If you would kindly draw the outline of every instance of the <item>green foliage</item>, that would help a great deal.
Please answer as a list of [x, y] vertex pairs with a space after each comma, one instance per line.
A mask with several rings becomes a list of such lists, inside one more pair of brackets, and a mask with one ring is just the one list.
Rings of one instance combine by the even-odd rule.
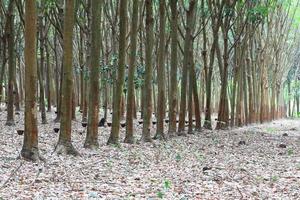
[[234, 7], [230, 6], [225, 6], [223, 14], [223, 17], [234, 17], [235, 13], [235, 11]]
[[165, 180], [163, 184], [163, 186], [162, 190], [161, 190], [157, 192], [157, 196], [159, 199], [163, 199], [165, 195], [165, 191], [166, 193], [171, 187], [171, 181], [169, 180]]
[[180, 154], [178, 153], [177, 152], [175, 159], [178, 163], [182, 158]]
[[56, 4], [56, 0], [39, 0], [38, 3], [43, 3], [45, 7], [49, 8], [54, 7], [55, 7]]
[[166, 189], [170, 189], [171, 185], [171, 182], [169, 180], [165, 180], [164, 183], [164, 188]]
[[287, 152], [289, 156], [293, 155], [294, 153], [292, 148], [289, 148]]
[[267, 18], [267, 16], [269, 12], [269, 8], [266, 6], [259, 4], [254, 7], [248, 10], [248, 18], [250, 22], [254, 23], [258, 23], [262, 21], [266, 16]]
[[144, 83], [144, 79], [145, 69], [144, 65], [137, 65], [136, 70], [136, 72], [134, 76], [134, 84], [136, 89], [141, 88]]
[[101, 80], [103, 84], [108, 84], [112, 85], [114, 81], [113, 76], [113, 74], [116, 74], [118, 58], [116, 54], [115, 54], [111, 56], [110, 59], [107, 64], [102, 64], [100, 67], [100, 71], [102, 79]]
[[298, 0], [287, 0], [283, 1], [283, 6], [286, 10], [290, 10], [290, 12], [289, 13], [291, 18], [293, 18], [293, 26], [294, 28], [298, 28], [300, 23], [300, 4], [298, 4]]
[[112, 147], [116, 148], [121, 149], [121, 147], [122, 147], [120, 143], [115, 143], [117, 144], [112, 144]]
[[164, 195], [165, 194], [161, 191], [158, 191], [157, 193], [157, 197], [161, 199], [163, 199]]
[[81, 67], [79, 66], [75, 66], [74, 68], [75, 74], [81, 74], [81, 72], [83, 72], [83, 76], [84, 80], [88, 80], [89, 78], [89, 69], [85, 66]]
[[212, 141], [214, 145], [219, 144], [219, 140], [216, 138], [212, 138]]
[[272, 182], [277, 182], [279, 178], [278, 176], [272, 176], [271, 179]]

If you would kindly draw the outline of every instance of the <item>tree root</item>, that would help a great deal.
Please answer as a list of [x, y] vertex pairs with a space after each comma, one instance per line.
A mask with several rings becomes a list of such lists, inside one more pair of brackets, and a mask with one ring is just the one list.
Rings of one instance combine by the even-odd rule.
[[58, 154], [71, 155], [76, 156], [80, 156], [79, 152], [74, 148], [71, 142], [67, 142], [63, 143], [58, 143], [54, 151]]

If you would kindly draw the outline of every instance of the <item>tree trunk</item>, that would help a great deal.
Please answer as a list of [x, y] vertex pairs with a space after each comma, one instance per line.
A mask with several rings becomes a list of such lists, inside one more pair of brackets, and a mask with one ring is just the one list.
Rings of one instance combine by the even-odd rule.
[[291, 86], [290, 80], [287, 81], [288, 93], [288, 117], [291, 117], [291, 97], [290, 99], [291, 93], [291, 88], [290, 84]]
[[40, 106], [39, 104], [41, 114], [42, 122], [42, 124], [46, 124], [47, 122], [46, 118], [45, 101], [44, 80], [44, 68], [45, 64], [44, 59], [45, 61], [44, 52], [44, 46], [45, 48], [44, 39], [44, 29], [43, 20], [43, 16], [39, 16], [39, 32], [40, 50], [40, 65], [39, 65], [37, 70], [38, 72], [39, 85], [40, 93]]
[[114, 99], [113, 103], [113, 107], [112, 126], [110, 136], [107, 143], [110, 144], [118, 144], [119, 142], [120, 117], [121, 111], [121, 100], [123, 91], [124, 79], [125, 70], [126, 40], [126, 32], [127, 10], [127, 0], [122, 0], [120, 3], [120, 26], [119, 47], [119, 56], [118, 71], [117, 76], [116, 83], [114, 87], [113, 97]]
[[[218, 35], [219, 25], [216, 21], [216, 17], [212, 15], [213, 39], [212, 46], [211, 46], [209, 58], [209, 63], [208, 65], [207, 56], [207, 37], [206, 24], [205, 18], [202, 19], [202, 23], [203, 29], [202, 33], [203, 35], [203, 49], [202, 54], [204, 67], [205, 79], [206, 100], [204, 101], [206, 102], [205, 107], [205, 116], [204, 123], [203, 127], [210, 130], [212, 129], [211, 114], [211, 108], [212, 104], [211, 100], [212, 90], [212, 82], [213, 68], [215, 59], [216, 45], [219, 39]], [[202, 0], [202, 5], [201, 7], [202, 11], [202, 15], [205, 15], [205, 7], [204, 0]], [[211, 6], [209, 10], [212, 10]]]
[[65, 3], [64, 31], [63, 34], [64, 53], [63, 58], [63, 77], [61, 91], [62, 95], [61, 100], [61, 110], [60, 131], [59, 140], [55, 150], [59, 154], [63, 154], [78, 155], [78, 153], [73, 146], [71, 142], [71, 136], [72, 128], [71, 130], [72, 114], [72, 103], [73, 81], [73, 69], [72, 65], [73, 51], [72, 41], [73, 37], [74, 13], [74, 0], [66, 0]]
[[228, 77], [229, 57], [228, 45], [229, 45], [228, 37], [229, 27], [228, 20], [225, 20], [225, 25], [223, 36], [224, 42], [223, 61], [223, 65], [222, 67], [219, 60], [219, 66], [222, 71], [220, 71], [221, 79], [221, 88], [219, 105], [218, 118], [216, 129], [224, 129], [228, 128], [228, 122], [229, 118], [228, 113], [228, 100], [227, 93]]
[[146, 23], [145, 21], [146, 29], [146, 37], [145, 52], [146, 56], [145, 63], [144, 87], [144, 94], [148, 94], [143, 96], [144, 107], [143, 108], [143, 125], [142, 136], [141, 140], [144, 142], [151, 142], [152, 140], [150, 134], [151, 125], [152, 111], [152, 89], [151, 85], [152, 81], [152, 72], [153, 68], [152, 63], [152, 59], [154, 39], [154, 34], [153, 30], [154, 26], [153, 11], [153, 4], [152, 0], [147, 0], [145, 1], [146, 11]]
[[36, 111], [37, 113], [35, 98], [36, 100], [36, 93], [37, 71], [36, 46], [37, 21], [36, 14], [36, 0], [26, 0], [25, 5], [25, 67], [25, 128], [23, 146], [21, 152], [21, 156], [26, 159], [35, 161], [40, 158], [39, 154], [38, 145], [38, 137], [37, 120]]
[[155, 138], [160, 139], [165, 139], [164, 128], [164, 124], [165, 104], [165, 26], [166, 22], [165, 15], [165, 0], [161, 0], [159, 3], [159, 16], [160, 20], [159, 31], [160, 29], [159, 36], [159, 41], [158, 56], [157, 77], [158, 88], [157, 101], [157, 126]]
[[170, 82], [170, 86], [169, 91], [170, 89], [169, 98], [169, 136], [173, 136], [175, 134], [176, 130], [176, 119], [177, 95], [177, 78], [178, 52], [177, 54], [178, 48], [178, 42], [177, 44], [178, 38], [178, 21], [177, 0], [172, 0], [170, 1], [171, 13], [171, 43], [171, 57]]
[[46, 85], [47, 101], [47, 112], [51, 112], [51, 105], [52, 97], [51, 92], [52, 88], [51, 90], [52, 82], [52, 74], [50, 62], [50, 57], [48, 45], [45, 46], [46, 52], [46, 68], [47, 72], [46, 77]]
[[248, 87], [249, 102], [248, 107], [249, 105], [249, 122], [250, 124], [255, 122], [255, 113], [253, 97], [253, 83], [251, 73], [251, 59], [248, 57], [246, 60], [247, 77]]
[[187, 15], [186, 20], [186, 30], [184, 46], [184, 55], [183, 64], [182, 75], [181, 86], [180, 105], [179, 120], [178, 131], [179, 135], [184, 134], [185, 124], [186, 110], [187, 88], [187, 84], [188, 74], [192, 65], [191, 50], [192, 47], [193, 49], [193, 35], [192, 37], [193, 29], [193, 25], [194, 12], [196, 1], [192, 0], [191, 0], [189, 4], [189, 9], [186, 14]]
[[9, 6], [9, 10], [7, 15], [8, 25], [9, 26], [8, 31], [7, 42], [8, 40], [8, 66], [9, 64], [8, 71], [8, 89], [7, 108], [7, 118], [6, 125], [10, 126], [15, 125], [14, 118], [14, 92], [15, 70], [15, 53], [14, 46], [15, 48], [14, 41], [14, 24], [13, 5], [14, 0], [11, 0]]
[[99, 63], [101, 39], [100, 31], [101, 11], [101, 5], [102, 1], [98, 0], [92, 0], [91, 4], [92, 10], [91, 38], [92, 43], [91, 46], [91, 61], [90, 70], [89, 93], [89, 100], [88, 107], [89, 105], [88, 114], [88, 122], [87, 133], [85, 141], [84, 147], [94, 149], [99, 147], [98, 138], [98, 133], [99, 111], [99, 72], [98, 67], [99, 69]]
[[14, 103], [15, 109], [16, 111], [20, 111], [20, 95], [17, 82], [16, 78], [15, 77], [14, 84], [14, 92], [15, 90]]
[[2, 65], [0, 77], [0, 102], [2, 101], [3, 93], [3, 86], [5, 71], [7, 58], [6, 60], [6, 46], [7, 42], [5, 34], [2, 39], [2, 43], [3, 47], [2, 45], [3, 50], [2, 55], [2, 63], [1, 63]]
[[130, 144], [134, 143], [133, 128], [134, 97], [134, 77], [136, 62], [137, 37], [138, 29], [137, 30], [138, 21], [139, 5], [139, 1], [137, 0], [133, 0], [133, 9], [132, 16], [131, 29], [130, 50], [129, 61], [128, 82], [127, 100], [126, 121], [126, 132], [125, 143], [130, 143]]
[[194, 58], [193, 54], [191, 54], [192, 56], [192, 63], [193, 61], [190, 71], [190, 80], [191, 78], [190, 84], [192, 84], [193, 96], [194, 107], [195, 115], [196, 125], [195, 127], [196, 131], [200, 131], [201, 129], [201, 117], [200, 106], [198, 93], [196, 77], [195, 67]]

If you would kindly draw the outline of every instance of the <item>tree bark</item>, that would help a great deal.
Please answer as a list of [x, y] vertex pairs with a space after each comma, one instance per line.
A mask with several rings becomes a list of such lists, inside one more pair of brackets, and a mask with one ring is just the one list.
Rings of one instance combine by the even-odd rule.
[[166, 41], [165, 40], [165, 26], [166, 22], [165, 15], [165, 0], [161, 0], [159, 3], [159, 16], [160, 20], [159, 31], [160, 29], [159, 36], [159, 41], [158, 56], [157, 77], [158, 88], [157, 101], [157, 126], [155, 138], [160, 139], [165, 139], [164, 128], [164, 124], [165, 104], [165, 45]]
[[110, 144], [118, 144], [119, 142], [120, 117], [121, 107], [121, 100], [123, 91], [124, 79], [125, 69], [126, 39], [126, 32], [127, 10], [127, 0], [122, 0], [120, 3], [120, 27], [119, 48], [119, 57], [118, 70], [116, 83], [114, 87], [113, 98], [114, 99], [113, 104], [112, 128], [111, 131], [110, 136], [107, 143]]
[[141, 140], [144, 142], [150, 142], [152, 141], [150, 133], [151, 126], [152, 110], [152, 85], [151, 87], [152, 79], [152, 72], [153, 68], [152, 63], [152, 59], [154, 39], [154, 34], [153, 30], [154, 26], [153, 11], [153, 4], [152, 0], [146, 0], [145, 5], [146, 3], [146, 37], [145, 52], [146, 56], [145, 63], [144, 87], [144, 94], [148, 94], [143, 96], [144, 105], [143, 110], [143, 125], [142, 136]]
[[73, 64], [72, 60], [73, 56], [73, 50], [72, 41], [73, 37], [74, 15], [74, 0], [65, 0], [65, 11], [64, 24], [63, 39], [64, 48], [63, 61], [63, 75], [62, 86], [61, 109], [60, 132], [59, 139], [55, 151], [59, 154], [69, 154], [75, 156], [79, 154], [72, 145], [71, 140], [71, 136], [72, 128], [71, 130], [72, 114], [72, 103], [73, 81]]
[[36, 111], [37, 113], [35, 98], [36, 100], [37, 69], [36, 46], [37, 21], [36, 14], [36, 0], [26, 0], [25, 5], [25, 50], [24, 54], [25, 56], [25, 128], [23, 146], [21, 152], [21, 156], [29, 160], [35, 161], [40, 158], [39, 154], [38, 145], [38, 135], [37, 120]]
[[102, 0], [92, 0], [91, 4], [92, 10], [91, 38], [92, 42], [91, 47], [91, 56], [90, 75], [89, 87], [88, 120], [88, 124], [87, 133], [85, 141], [84, 147], [94, 149], [99, 147], [98, 138], [98, 133], [99, 111], [99, 63], [101, 39], [100, 30], [101, 12], [101, 8]]
[[178, 19], [177, 0], [172, 0], [170, 1], [171, 13], [171, 61], [170, 78], [170, 86], [169, 91], [170, 89], [169, 98], [169, 136], [173, 136], [176, 132], [176, 119], [177, 111], [176, 113], [177, 101], [177, 80], [178, 50], [178, 42], [177, 44], [178, 38], [178, 26], [177, 28], [178, 23]]
[[137, 37], [138, 29], [138, 23], [139, 5], [139, 1], [137, 0], [133, 0], [133, 9], [132, 16], [131, 29], [130, 50], [129, 61], [128, 82], [127, 100], [126, 121], [126, 134], [124, 142], [126, 143], [130, 143], [130, 144], [134, 143], [133, 129], [134, 103], [134, 77], [136, 62]]
[[14, 2], [15, 1], [11, 0], [9, 4], [9, 8], [7, 16], [8, 24], [9, 27], [8, 30], [7, 40], [8, 44], [8, 88], [7, 109], [7, 118], [6, 125], [10, 126], [15, 125], [14, 118], [14, 93], [15, 69], [15, 53], [14, 47], [15, 49], [14, 40], [14, 21], [13, 6]]
[[40, 65], [39, 65], [37, 70], [38, 72], [39, 85], [40, 95], [40, 106], [39, 104], [41, 114], [42, 122], [42, 124], [46, 124], [47, 122], [46, 118], [45, 101], [45, 94], [44, 87], [45, 85], [43, 79], [44, 81], [44, 73], [45, 59], [44, 50], [45, 44], [44, 40], [45, 41], [43, 20], [43, 16], [39, 16], [39, 32], [40, 58]]
[[193, 49], [193, 38], [192, 34], [193, 30], [193, 26], [194, 10], [196, 5], [196, 1], [195, 0], [191, 0], [189, 4], [189, 9], [186, 14], [186, 30], [184, 46], [184, 57], [183, 61], [182, 78], [181, 83], [180, 108], [179, 117], [178, 134], [182, 135], [183, 133], [184, 135], [185, 124], [186, 110], [187, 90], [187, 86], [188, 74], [192, 65], [191, 50], [192, 47]]

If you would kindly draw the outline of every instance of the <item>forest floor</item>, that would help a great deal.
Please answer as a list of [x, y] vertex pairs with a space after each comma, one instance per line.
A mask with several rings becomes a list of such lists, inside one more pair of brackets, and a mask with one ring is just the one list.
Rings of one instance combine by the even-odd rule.
[[[166, 142], [156, 141], [150, 144], [142, 144], [128, 145], [123, 143], [119, 146], [106, 146], [110, 128], [99, 128], [99, 137], [100, 149], [93, 151], [84, 149], [83, 144], [85, 137], [85, 132], [79, 121], [73, 123], [72, 140], [75, 147], [80, 153], [80, 157], [57, 156], [53, 151], [59, 135], [52, 130], [59, 125], [53, 122], [54, 113], [47, 114], [49, 124], [39, 126], [39, 144], [40, 154], [45, 158], [46, 162], [32, 163], [18, 159], [24, 138], [14, 131], [23, 127], [23, 112], [16, 116], [16, 127], [5, 127], [6, 112], [0, 112], [0, 199], [156, 199], [246, 199], [300, 199], [300, 121], [289, 119], [280, 120], [260, 125], [255, 125], [223, 131], [204, 131], [191, 135], [172, 138]], [[141, 126], [136, 125], [137, 138], [140, 138]], [[121, 138], [124, 139], [124, 128], [121, 128]]]

